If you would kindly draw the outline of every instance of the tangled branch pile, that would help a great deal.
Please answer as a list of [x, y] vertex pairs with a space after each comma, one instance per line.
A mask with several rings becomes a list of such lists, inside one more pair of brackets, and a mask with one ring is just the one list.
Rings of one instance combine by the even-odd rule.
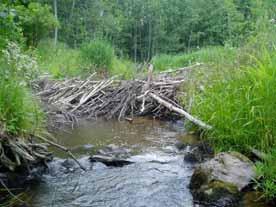
[[[145, 86], [147, 81], [143, 80], [123, 81], [114, 80], [114, 78], [99, 81], [97, 80], [93, 80], [93, 75], [86, 80], [81, 80], [76, 78], [62, 81], [44, 81], [40, 83], [40, 91], [38, 94], [42, 99], [43, 101], [51, 106], [50, 115], [63, 116], [66, 121], [72, 121], [77, 122], [78, 118], [97, 119], [99, 116], [108, 119], [116, 118], [120, 120], [128, 116], [145, 115], [151, 114], [158, 117], [162, 117], [171, 114], [169, 110], [148, 96], [143, 103], [141, 96], [145, 93]], [[165, 79], [159, 79], [150, 83], [151, 87], [151, 92], [163, 98], [176, 106], [178, 106], [176, 98], [176, 92], [178, 87], [184, 80], [180, 78], [167, 78]]]
[[27, 141], [26, 142], [24, 138], [18, 138], [8, 137], [4, 135], [0, 137], [0, 169], [6, 168], [7, 169], [11, 171], [13, 171], [18, 167], [24, 167], [28, 168], [29, 167], [33, 164], [37, 164], [40, 162], [44, 162], [44, 161], [49, 159], [49, 155], [50, 155], [49, 151], [47, 149], [47, 145], [42, 143], [38, 144], [30, 141], [31, 140]]
[[85, 80], [76, 78], [60, 81], [51, 81], [44, 79], [39, 82], [38, 94], [44, 102], [50, 117], [54, 117], [55, 125], [58, 123], [64, 123], [68, 122], [72, 124], [77, 124], [79, 118], [92, 119], [96, 119], [100, 117], [107, 119], [117, 118], [119, 120], [133, 116], [150, 115], [160, 118], [165, 117], [171, 117], [173, 114], [177, 116], [181, 115], [198, 125], [204, 128], [209, 128], [211, 127], [193, 117], [183, 110], [177, 100], [177, 89], [186, 80], [181, 76], [175, 76], [175, 77], [164, 75], [156, 77], [153, 81], [152, 70], [149, 70], [148, 80], [133, 80], [129, 81], [115, 80], [114, 77], [106, 80], [94, 80], [95, 73]]

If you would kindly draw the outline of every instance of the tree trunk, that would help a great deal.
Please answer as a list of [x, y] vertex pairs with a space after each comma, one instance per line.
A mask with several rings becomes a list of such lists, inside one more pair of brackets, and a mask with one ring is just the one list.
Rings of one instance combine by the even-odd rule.
[[[57, 0], [53, 0], [54, 8], [54, 13], [56, 20], [58, 20], [57, 5]], [[56, 25], [55, 29], [54, 38], [54, 45], [56, 46], [57, 45], [58, 37], [58, 28]]]

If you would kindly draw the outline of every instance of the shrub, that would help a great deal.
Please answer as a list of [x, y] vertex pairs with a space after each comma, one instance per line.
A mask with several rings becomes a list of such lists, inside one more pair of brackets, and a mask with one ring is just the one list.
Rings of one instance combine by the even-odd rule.
[[6, 5], [4, 4], [0, 4], [0, 46], [0, 50], [4, 48], [8, 42], [8, 41], [23, 42], [23, 37], [21, 29], [17, 23], [14, 20], [16, 16], [15, 11], [11, 9], [8, 9]]
[[3, 133], [18, 135], [24, 135], [30, 133], [35, 134], [35, 130], [41, 128], [43, 118], [42, 113], [39, 108], [34, 99], [30, 94], [28, 90], [22, 85], [20, 81], [11, 77], [9, 78], [2, 78], [1, 76], [0, 81], [0, 132]]
[[20, 23], [20, 25], [22, 28], [23, 33], [26, 38], [27, 42], [28, 45], [33, 46], [37, 46], [38, 43], [41, 39], [49, 34], [51, 30], [58, 26], [58, 22], [52, 13], [49, 6], [47, 5], [43, 5], [39, 3], [32, 2], [30, 3], [29, 3], [27, 7], [23, 5], [15, 6], [16, 11], [17, 11]]
[[7, 44], [7, 48], [3, 51], [3, 56], [5, 61], [9, 67], [9, 70], [4, 70], [6, 71], [5, 76], [20, 76], [20, 77], [28, 82], [33, 79], [38, 75], [38, 66], [37, 62], [36, 57], [28, 55], [23, 53], [20, 48], [16, 43], [10, 42]]
[[7, 49], [3, 51], [5, 59], [0, 59], [0, 134], [4, 133], [8, 134], [19, 135], [24, 135], [30, 133], [34, 134], [36, 129], [40, 129], [42, 125], [43, 117], [42, 113], [39, 108], [39, 107], [27, 88], [33, 76], [31, 75], [36, 71], [37, 67], [36, 62], [31, 57], [27, 55], [22, 53], [20, 49], [17, 45], [13, 43], [9, 43]]
[[101, 40], [95, 40], [88, 43], [83, 44], [81, 48], [81, 55], [84, 61], [92, 67], [98, 70], [110, 70], [112, 65], [112, 62], [115, 56], [114, 54], [114, 50], [110, 44], [105, 41]]

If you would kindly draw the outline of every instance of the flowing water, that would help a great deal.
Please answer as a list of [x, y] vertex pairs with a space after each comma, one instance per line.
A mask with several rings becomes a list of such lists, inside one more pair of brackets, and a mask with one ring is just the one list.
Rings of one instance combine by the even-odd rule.
[[[134, 119], [133, 123], [112, 121], [82, 124], [82, 127], [70, 133], [64, 132], [57, 135], [59, 143], [72, 148], [73, 152], [77, 155], [80, 162], [87, 168], [86, 172], [81, 171], [75, 163], [65, 161], [64, 153], [57, 153], [58, 157], [50, 164], [49, 172], [43, 176], [43, 182], [36, 186], [32, 190], [32, 207], [39, 207], [129, 207], [189, 207], [193, 207], [192, 197], [187, 187], [193, 170], [191, 165], [183, 161], [183, 152], [179, 152], [175, 147], [175, 143], [179, 140], [185, 140], [188, 142], [195, 142], [194, 138], [190, 136], [181, 136], [184, 132], [183, 123], [168, 123], [147, 119]], [[91, 163], [88, 158], [89, 154], [109, 144], [113, 144], [126, 147], [132, 150], [133, 155], [128, 159], [134, 163], [123, 167], [108, 167], [101, 163]]]
[[[71, 160], [66, 160], [66, 155], [59, 151], [55, 151], [56, 158], [49, 165], [49, 170], [43, 177], [43, 181], [39, 184], [31, 188], [30, 194], [32, 207], [190, 207], [194, 206], [192, 197], [187, 186], [188, 186], [194, 167], [182, 160], [186, 151], [178, 151], [174, 145], [179, 141], [191, 144], [198, 142], [196, 138], [185, 133], [183, 122], [163, 122], [142, 118], [137, 118], [132, 123], [115, 121], [90, 123], [82, 123], [80, 128], [70, 132], [62, 131], [57, 134], [57, 141], [61, 144], [71, 148], [81, 164], [86, 167], [87, 171], [85, 172], [79, 169], [78, 165]], [[108, 167], [101, 163], [93, 163], [89, 161], [89, 156], [98, 150], [110, 144], [127, 148], [131, 150], [132, 154], [128, 159], [132, 164], [121, 167]], [[242, 207], [265, 207], [263, 203], [254, 202], [258, 197], [249, 192], [244, 198]]]

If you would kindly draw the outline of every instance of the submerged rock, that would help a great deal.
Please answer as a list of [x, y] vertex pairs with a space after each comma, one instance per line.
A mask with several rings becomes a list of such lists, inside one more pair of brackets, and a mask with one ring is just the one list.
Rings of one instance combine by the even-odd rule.
[[192, 176], [190, 184], [190, 188], [194, 198], [196, 202], [202, 203], [206, 206], [232, 207], [237, 206], [240, 199], [242, 189], [249, 185], [252, 179], [256, 177], [255, 169], [254, 165], [248, 158], [241, 154], [236, 152], [229, 153], [221, 153], [216, 156], [212, 159], [206, 162], [199, 165], [195, 170]]
[[125, 159], [130, 157], [131, 155], [131, 150], [127, 148], [118, 146], [113, 144], [111, 144], [107, 146], [97, 152], [98, 155], [101, 155], [111, 157], [122, 159]]
[[133, 162], [123, 159], [117, 159], [119, 158], [105, 156], [99, 155], [93, 155], [95, 156], [91, 156], [90, 159], [91, 162], [100, 162], [106, 165], [106, 166], [121, 167], [125, 166], [126, 165], [132, 164]]
[[90, 157], [90, 161], [93, 162], [100, 162], [106, 165], [106, 166], [121, 167], [125, 165], [132, 164], [133, 162], [127, 160], [131, 155], [131, 150], [127, 148], [118, 146], [113, 144], [110, 144], [102, 149], [98, 150], [97, 154]]

